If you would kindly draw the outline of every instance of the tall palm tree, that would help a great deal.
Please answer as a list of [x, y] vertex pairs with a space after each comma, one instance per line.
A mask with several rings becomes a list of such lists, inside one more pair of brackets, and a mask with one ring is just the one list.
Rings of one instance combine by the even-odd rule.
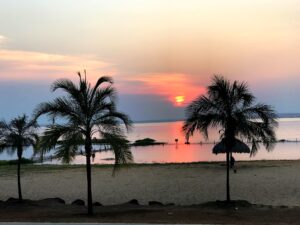
[[[79, 83], [77, 85], [68, 79], [60, 79], [54, 82], [51, 88], [52, 92], [58, 90], [62, 90], [66, 95], [62, 97], [56, 97], [53, 101], [40, 104], [37, 108], [35, 113], [37, 118], [44, 114], [48, 115], [53, 120], [53, 124], [48, 126], [41, 138], [39, 149], [43, 149], [42, 153], [55, 149], [55, 157], [62, 159], [63, 162], [68, 163], [73, 159], [78, 152], [80, 146], [84, 145], [86, 160], [87, 190], [88, 210], [89, 215], [93, 215], [91, 180], [91, 158], [93, 149], [92, 142], [94, 137], [100, 137], [104, 143], [111, 148], [115, 156], [115, 168], [119, 165], [132, 161], [132, 155], [127, 141], [124, 134], [124, 128], [120, 126], [122, 122], [128, 131], [131, 125], [131, 121], [128, 116], [117, 111], [115, 103], [116, 91], [112, 85], [112, 78], [108, 77], [100, 77], [94, 87], [86, 80], [86, 73], [84, 79], [79, 72]], [[60, 124], [55, 123], [55, 118], [60, 118]]]
[[37, 131], [38, 125], [36, 120], [29, 120], [25, 114], [23, 115], [11, 120], [8, 124], [5, 120], [0, 121], [0, 151], [6, 150], [10, 153], [14, 153], [17, 152], [17, 158], [18, 156], [17, 165], [18, 189], [19, 201], [23, 201], [22, 194], [20, 174], [22, 158], [24, 147], [28, 147], [31, 146], [35, 147], [38, 139]]
[[233, 83], [221, 76], [214, 76], [212, 83], [207, 89], [207, 94], [199, 97], [192, 102], [186, 109], [187, 118], [184, 124], [183, 129], [187, 137], [187, 138], [193, 135], [194, 131], [199, 131], [208, 139], [208, 128], [217, 128], [222, 129], [223, 133], [221, 138], [226, 147], [227, 178], [226, 181], [226, 198], [229, 203], [230, 199], [229, 168], [229, 157], [232, 150], [239, 142], [238, 137], [252, 143], [251, 155], [254, 155], [257, 151], [261, 142], [265, 146], [268, 151], [272, 150], [276, 141], [275, 131], [274, 131], [277, 126], [276, 115], [273, 109], [269, 105], [261, 104], [254, 104], [255, 98], [249, 89], [246, 83], [234, 81]]

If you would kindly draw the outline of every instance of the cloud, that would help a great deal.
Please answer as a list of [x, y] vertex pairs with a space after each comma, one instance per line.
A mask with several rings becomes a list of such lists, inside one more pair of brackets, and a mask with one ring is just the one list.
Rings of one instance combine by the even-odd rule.
[[[116, 81], [117, 88], [124, 94], [137, 94], [159, 96], [166, 101], [176, 106], [183, 106], [192, 100], [197, 96], [205, 92], [205, 88], [194, 81], [189, 74], [171, 73], [144, 73], [133, 76], [120, 76], [116, 66], [112, 63], [101, 61], [94, 55], [71, 55], [53, 54], [41, 52], [14, 50], [0, 48], [0, 79], [2, 82], [7, 81], [20, 82], [24, 81], [38, 83], [49, 83], [59, 78], [64, 78], [77, 79], [76, 72], [86, 69], [88, 78], [93, 84], [99, 76], [106, 75], [114, 76]], [[184, 96], [185, 104], [177, 105], [175, 101], [176, 96]]]
[[1, 35], [0, 36], [0, 48], [1, 46], [1, 45], [7, 41], [7, 38], [5, 36]]
[[[104, 74], [114, 75], [115, 71], [113, 64], [99, 60], [95, 55], [70, 55], [52, 54], [40, 52], [0, 49], [0, 80], [11, 80], [15, 81], [30, 80], [34, 81], [43, 80], [52, 80], [63, 77], [71, 78], [75, 77], [75, 72], [86, 69], [90, 80], [93, 82], [100, 76]], [[1, 37], [0, 42], [1, 44]]]
[[[205, 93], [206, 91], [205, 87], [198, 82], [194, 81], [189, 74], [165, 73], [155, 73], [153, 74], [140, 74], [139, 76], [135, 76], [133, 80], [129, 79], [122, 81], [119, 87], [123, 92], [132, 94], [149, 95], [158, 96], [162, 96], [166, 100], [173, 103], [173, 105], [178, 106], [184, 106], [198, 96]], [[176, 96], [184, 96], [185, 104], [178, 105], [175, 100]]]

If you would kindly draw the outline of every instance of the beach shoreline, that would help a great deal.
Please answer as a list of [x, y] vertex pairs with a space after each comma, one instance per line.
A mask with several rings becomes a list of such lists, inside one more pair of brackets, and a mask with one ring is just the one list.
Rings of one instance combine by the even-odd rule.
[[[111, 205], [124, 203], [136, 198], [141, 204], [146, 205], [150, 201], [159, 201], [165, 204], [172, 203], [179, 205], [190, 205], [225, 199], [225, 162], [213, 162], [205, 163], [168, 164], [146, 164], [140, 165], [136, 164], [122, 168], [118, 171], [116, 175], [112, 177], [113, 165], [94, 165], [92, 171], [92, 177], [94, 200], [100, 202], [104, 205]], [[246, 200], [254, 204], [260, 204], [278, 206], [300, 206], [300, 160], [293, 161], [289, 160], [273, 161], [243, 161], [237, 163], [237, 173], [231, 173], [231, 185], [232, 199], [239, 199]], [[86, 188], [85, 165], [23, 165], [21, 178], [24, 198], [34, 200], [56, 197], [64, 199], [69, 204], [76, 199], [86, 200]], [[17, 183], [15, 165], [1, 166], [0, 179], [0, 200], [5, 200], [11, 197], [17, 197]]]

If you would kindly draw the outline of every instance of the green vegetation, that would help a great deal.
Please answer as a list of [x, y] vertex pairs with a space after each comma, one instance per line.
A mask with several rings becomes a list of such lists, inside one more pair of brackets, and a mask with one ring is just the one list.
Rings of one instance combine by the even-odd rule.
[[[85, 165], [81, 164], [26, 164], [22, 166], [22, 173], [49, 173], [76, 169], [85, 170]], [[226, 166], [226, 163], [222, 162], [212, 161], [206, 161], [202, 162], [178, 163], [153, 163], [149, 164], [145, 163], [134, 164], [136, 163], [125, 165], [130, 168], [151, 167], [155, 167], [159, 166], [160, 167], [176, 166], [191, 165], [189, 166], [196, 165], [204, 165], [211, 166], [209, 165], [220, 166]], [[258, 167], [279, 167], [284, 162], [290, 162], [294, 160], [246, 160], [244, 161], [239, 161], [239, 167], [247, 167], [251, 168], [254, 163]], [[16, 165], [10, 164], [6, 161], [2, 160], [4, 161], [0, 161], [0, 176], [14, 176], [15, 174]], [[93, 164], [93, 168], [106, 169], [114, 170], [114, 164]]]
[[[0, 166], [5, 165], [17, 165], [19, 160], [0, 160]], [[23, 156], [20, 161], [21, 164], [32, 164], [35, 162], [31, 159], [23, 158]]]
[[163, 145], [167, 143], [163, 142], [157, 142], [156, 140], [149, 138], [145, 138], [143, 139], [137, 140], [131, 145], [134, 146], [142, 146], [157, 145]]

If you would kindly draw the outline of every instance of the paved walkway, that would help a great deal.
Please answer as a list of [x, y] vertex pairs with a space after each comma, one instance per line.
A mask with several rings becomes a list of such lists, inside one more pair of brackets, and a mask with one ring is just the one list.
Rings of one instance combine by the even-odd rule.
[[[42, 223], [24, 222], [16, 222], [12, 223], [4, 222], [0, 222], [0, 225], [154, 225], [154, 224], [150, 224], [134, 223]], [[212, 224], [193, 224], [196, 225], [214, 225]], [[156, 225], [165, 225], [167, 224], [155, 224]], [[173, 225], [173, 224], [169, 224], [168, 225]], [[184, 224], [180, 224], [181, 225], [186, 225]], [[174, 225], [177, 225], [179, 224], [176, 224], [175, 224]]]

